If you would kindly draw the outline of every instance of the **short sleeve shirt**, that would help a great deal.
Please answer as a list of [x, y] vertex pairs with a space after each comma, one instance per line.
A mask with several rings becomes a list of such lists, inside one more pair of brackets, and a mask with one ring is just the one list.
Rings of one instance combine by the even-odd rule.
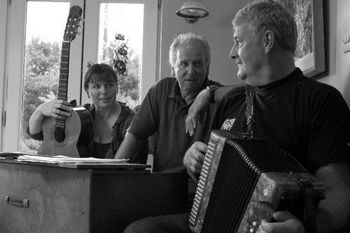
[[[153, 171], [185, 171], [183, 163], [183, 157], [187, 149], [196, 141], [200, 141], [207, 142], [209, 137], [214, 116], [214, 111], [210, 111], [215, 105], [210, 106], [203, 115], [203, 119], [196, 128], [194, 135], [191, 138], [185, 131], [185, 120], [189, 107], [181, 96], [179, 85], [175, 78], [164, 78], [156, 83], [149, 91], [137, 112], [130, 126], [129, 131], [131, 133], [139, 139], [144, 139], [156, 133], [157, 135], [155, 142], [154, 160]], [[220, 84], [208, 80], [205, 86], [214, 84], [218, 85]]]

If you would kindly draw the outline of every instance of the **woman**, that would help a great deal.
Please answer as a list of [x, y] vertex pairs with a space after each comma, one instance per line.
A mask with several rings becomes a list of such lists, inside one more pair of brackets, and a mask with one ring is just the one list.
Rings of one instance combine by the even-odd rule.
[[[92, 140], [88, 143], [87, 148], [88, 154], [93, 157], [104, 158], [113, 158], [121, 143], [124, 138], [127, 129], [134, 116], [134, 112], [123, 103], [116, 100], [118, 89], [118, 82], [116, 73], [110, 65], [103, 64], [95, 64], [90, 67], [85, 76], [84, 84], [84, 88], [88, 96], [92, 100], [92, 104], [85, 104], [84, 106], [90, 113], [93, 119], [93, 135]], [[72, 108], [67, 101], [59, 100], [53, 100], [42, 104], [34, 111], [29, 121], [29, 134], [33, 139], [42, 140], [43, 138], [42, 126], [43, 120], [47, 117], [53, 117], [59, 119], [64, 119], [71, 116]], [[140, 151], [135, 156], [134, 161], [141, 162], [145, 162], [148, 153], [147, 142], [141, 142]]]

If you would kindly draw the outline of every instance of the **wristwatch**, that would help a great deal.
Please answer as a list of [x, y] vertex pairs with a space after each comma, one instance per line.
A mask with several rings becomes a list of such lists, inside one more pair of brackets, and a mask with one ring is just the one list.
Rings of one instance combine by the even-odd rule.
[[215, 103], [215, 93], [216, 89], [220, 86], [214, 85], [209, 85], [205, 88], [209, 90], [209, 102], [211, 103]]

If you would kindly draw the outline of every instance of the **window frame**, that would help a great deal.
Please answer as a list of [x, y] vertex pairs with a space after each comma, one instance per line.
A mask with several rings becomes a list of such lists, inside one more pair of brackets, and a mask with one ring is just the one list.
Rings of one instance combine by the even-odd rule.
[[[0, 147], [1, 149], [2, 142], [3, 136], [2, 138], [3, 131], [2, 129], [6, 119], [5, 112], [6, 114], [4, 107], [3, 109], [4, 104], [4, 100], [6, 93], [4, 88], [5, 84], [5, 75], [6, 77], [5, 69], [6, 47], [6, 33], [2, 33], [0, 36], [0, 90], [2, 90], [0, 97], [0, 107], [1, 111], [0, 116]], [[0, 31], [2, 32], [6, 32], [7, 30], [7, 8], [8, 2], [6, 1], [0, 1]]]

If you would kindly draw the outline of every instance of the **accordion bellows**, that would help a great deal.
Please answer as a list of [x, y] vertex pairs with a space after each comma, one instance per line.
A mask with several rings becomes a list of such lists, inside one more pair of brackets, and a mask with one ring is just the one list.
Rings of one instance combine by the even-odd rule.
[[314, 203], [315, 207], [319, 200], [323, 198], [324, 186], [288, 153], [262, 140], [252, 139], [244, 139], [227, 131], [221, 130], [212, 132], [209, 141], [208, 148], [206, 153], [189, 219], [189, 225], [192, 231], [196, 233], [238, 233], [247, 232], [252, 233], [257, 230], [262, 219], [271, 220], [273, 212], [277, 210], [289, 210], [303, 221], [304, 211], [303, 205], [304, 203], [301, 189], [300, 180], [307, 180], [312, 184], [313, 190]]

